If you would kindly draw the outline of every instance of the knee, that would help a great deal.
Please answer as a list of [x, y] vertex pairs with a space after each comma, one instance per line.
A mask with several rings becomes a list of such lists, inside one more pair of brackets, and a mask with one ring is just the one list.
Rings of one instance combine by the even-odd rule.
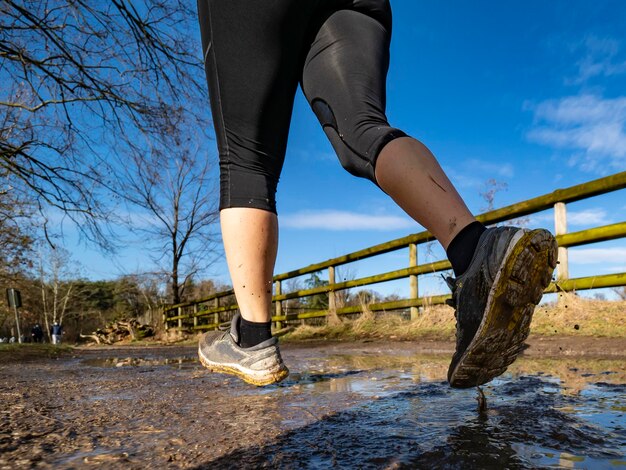
[[340, 126], [331, 108], [324, 100], [317, 99], [312, 102], [312, 107], [333, 147], [343, 168], [353, 175], [369, 179], [375, 183], [375, 166], [378, 155], [384, 146], [393, 139], [407, 135], [400, 130], [390, 127], [386, 121], [380, 121], [349, 119], [342, 121]]

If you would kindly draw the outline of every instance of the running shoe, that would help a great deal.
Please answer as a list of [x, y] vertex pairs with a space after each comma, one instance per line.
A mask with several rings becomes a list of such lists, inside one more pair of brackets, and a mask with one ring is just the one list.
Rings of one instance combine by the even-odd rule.
[[278, 339], [273, 337], [255, 346], [248, 348], [242, 348], [238, 346], [239, 328], [241, 318], [238, 312], [231, 321], [230, 330], [224, 331], [214, 331], [206, 333], [200, 337], [198, 351], [200, 362], [208, 369], [213, 372], [224, 373], [234, 375], [253, 385], [262, 386], [279, 382], [288, 376], [289, 372], [281, 357], [278, 345]]
[[489, 229], [482, 234], [473, 258], [467, 271], [457, 278], [446, 278], [452, 292], [452, 299], [448, 303], [454, 307], [457, 321], [456, 348], [448, 373], [448, 381], [452, 387], [465, 388], [481, 385], [502, 374], [524, 348], [524, 343], [529, 333], [533, 313], [551, 279], [557, 260], [557, 244], [553, 235], [545, 229], [531, 230], [512, 227], [498, 227]]

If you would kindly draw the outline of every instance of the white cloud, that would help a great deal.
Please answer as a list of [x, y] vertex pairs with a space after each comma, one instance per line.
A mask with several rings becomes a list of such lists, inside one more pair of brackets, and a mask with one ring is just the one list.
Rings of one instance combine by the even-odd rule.
[[584, 57], [577, 62], [578, 70], [577, 76], [572, 79], [566, 80], [566, 83], [581, 84], [586, 82], [593, 77], [606, 77], [626, 73], [626, 62], [618, 58], [620, 50], [620, 45], [619, 41], [609, 38], [600, 38], [593, 36], [588, 36], [581, 44], [585, 51]]
[[[577, 226], [592, 226], [605, 225], [610, 223], [613, 221], [606, 215], [608, 215], [606, 210], [602, 208], [591, 208], [579, 211], [567, 211], [567, 223], [568, 227]], [[539, 224], [554, 220], [554, 214], [551, 212], [547, 213], [530, 216], [532, 224]]]
[[567, 217], [567, 221], [568, 225], [580, 226], [589, 225], [595, 225], [604, 224], [608, 223], [607, 214], [604, 209], [589, 209], [585, 210], [579, 211], [574, 211], [568, 212]]
[[583, 264], [617, 264], [626, 265], [626, 248], [617, 247], [615, 248], [597, 248], [575, 249], [569, 250], [568, 257], [570, 263]]
[[446, 174], [449, 178], [455, 187], [467, 189], [468, 188], [473, 188], [473, 189], [481, 187], [485, 182], [485, 180], [478, 178], [474, 176], [471, 176], [464, 172], [458, 171], [452, 167], [444, 166], [444, 170]]
[[557, 148], [567, 148], [581, 151], [582, 155], [574, 157], [569, 163], [580, 166], [584, 169], [594, 170], [604, 173], [621, 170], [626, 166], [626, 96], [615, 98], [604, 98], [596, 95], [584, 94], [541, 102], [536, 105], [525, 105], [534, 112], [535, 124], [526, 137], [531, 141]]
[[444, 166], [444, 170], [446, 174], [449, 178], [455, 187], [467, 189], [472, 188], [474, 189], [479, 188], [485, 184], [485, 180], [479, 178], [468, 174], [464, 172], [458, 171], [452, 167]]
[[320, 210], [316, 211], [303, 211], [292, 214], [280, 215], [279, 219], [281, 227], [304, 229], [329, 230], [333, 231], [364, 230], [387, 231], [410, 228], [415, 229], [419, 227], [416, 223], [407, 217], [365, 214], [355, 213], [346, 211], [326, 210]]
[[476, 159], [471, 159], [464, 162], [464, 167], [470, 169], [476, 173], [485, 174], [489, 177], [500, 176], [498, 177], [510, 178], [514, 176], [514, 167], [509, 163], [492, 163]]
[[615, 266], [611, 266], [606, 269], [609, 273], [621, 273], [625, 271], [626, 271], [626, 264], [622, 264], [621, 266], [619, 265]]
[[460, 170], [458, 166], [445, 166], [444, 170], [455, 186], [462, 188], [484, 189], [485, 185], [489, 179], [499, 180], [513, 177], [515, 173], [513, 165], [509, 163], [493, 163], [477, 159], [469, 159], [462, 161]]

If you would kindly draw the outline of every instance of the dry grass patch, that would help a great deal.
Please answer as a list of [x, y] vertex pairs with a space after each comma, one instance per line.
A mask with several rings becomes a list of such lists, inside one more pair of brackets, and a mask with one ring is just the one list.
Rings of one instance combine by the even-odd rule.
[[453, 309], [447, 306], [438, 305], [430, 307], [421, 314], [418, 319], [411, 321], [404, 320], [399, 315], [386, 312], [375, 314], [368, 309], [354, 321], [343, 317], [339, 325], [329, 325], [317, 326], [301, 325], [284, 337], [289, 340], [328, 339], [380, 339], [384, 338], [398, 340], [408, 340], [427, 337], [433, 339], [449, 340], [454, 339], [455, 331], [455, 321]]
[[[428, 306], [416, 320], [408, 321], [393, 313], [381, 313], [375, 314], [364, 304], [364, 313], [353, 321], [342, 316], [337, 324], [318, 326], [301, 325], [284, 338], [291, 340], [327, 339], [348, 340], [369, 338], [374, 339], [411, 340], [422, 338], [445, 340], [454, 340], [456, 325], [453, 308], [443, 305]], [[607, 337], [626, 337], [626, 301], [606, 301], [582, 298], [574, 294], [565, 294], [561, 302], [548, 303], [537, 307], [534, 314], [531, 332], [538, 335], [561, 335]]]
[[531, 330], [533, 334], [546, 335], [561, 335], [607, 337], [626, 337], [626, 301], [609, 301], [583, 298], [571, 293], [565, 293], [560, 301], [538, 306], [535, 311]]

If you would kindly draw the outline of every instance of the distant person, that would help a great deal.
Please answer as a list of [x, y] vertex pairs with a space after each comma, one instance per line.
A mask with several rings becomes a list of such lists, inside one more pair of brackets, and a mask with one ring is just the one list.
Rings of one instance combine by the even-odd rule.
[[52, 344], [60, 344], [61, 342], [62, 330], [62, 326], [56, 321], [55, 320], [51, 329]]
[[33, 342], [38, 343], [42, 343], [44, 334], [43, 330], [39, 323], [36, 323], [31, 330], [31, 335]]
[[547, 230], [528, 230], [512, 227], [487, 228], [475, 219], [427, 146], [388, 123], [385, 113], [385, 93], [392, 23], [391, 10], [388, 0], [198, 0], [198, 9], [213, 120], [219, 150], [221, 231], [230, 274], [240, 312], [232, 319], [230, 332], [209, 332], [199, 340], [199, 360], [211, 371], [233, 374], [256, 386], [278, 382], [289, 375], [270, 327], [273, 271], [278, 247], [278, 224], [275, 194], [284, 159], [295, 91], [299, 84], [344, 168], [354, 175], [369, 179], [396, 202], [409, 215], [433, 234], [445, 249], [456, 277], [448, 279], [457, 316], [457, 345], [447, 376], [453, 387], [469, 387], [483, 384], [503, 373], [516, 358], [528, 334], [533, 311], [550, 279], [556, 264], [556, 240]]

